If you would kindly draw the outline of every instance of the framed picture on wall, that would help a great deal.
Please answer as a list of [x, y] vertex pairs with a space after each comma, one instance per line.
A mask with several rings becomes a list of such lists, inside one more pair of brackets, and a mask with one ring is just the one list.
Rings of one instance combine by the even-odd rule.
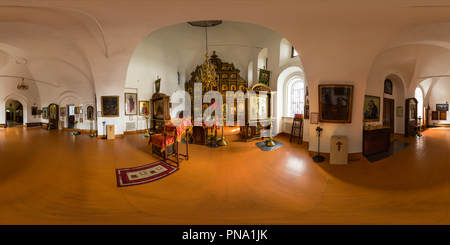
[[137, 93], [125, 93], [125, 115], [137, 115], [138, 106], [137, 105], [138, 102], [137, 97]]
[[101, 96], [101, 102], [102, 114], [101, 112], [102, 117], [118, 117], [119, 115], [119, 96]]
[[318, 124], [319, 113], [315, 112], [311, 112], [310, 115], [310, 124]]
[[363, 116], [364, 118], [363, 122], [379, 121], [380, 119], [379, 111], [380, 105], [380, 97], [368, 95], [365, 95], [364, 102], [364, 112]]
[[449, 109], [449, 105], [447, 104], [436, 104], [436, 111], [448, 111]]
[[401, 106], [397, 106], [396, 111], [396, 116], [399, 117], [403, 117], [403, 107]]
[[384, 93], [392, 95], [393, 91], [393, 85], [391, 80], [387, 79], [384, 82]]
[[42, 118], [44, 119], [48, 119], [48, 107], [44, 107], [42, 110]]
[[32, 116], [33, 115], [37, 115], [38, 113], [38, 107], [31, 107]]
[[62, 116], [66, 116], [66, 107], [61, 107], [60, 110], [60, 115]]
[[139, 115], [149, 115], [149, 101], [139, 101]]
[[352, 114], [353, 94], [353, 85], [341, 85], [329, 84], [327, 85], [319, 85], [319, 122], [344, 123], [351, 123]]

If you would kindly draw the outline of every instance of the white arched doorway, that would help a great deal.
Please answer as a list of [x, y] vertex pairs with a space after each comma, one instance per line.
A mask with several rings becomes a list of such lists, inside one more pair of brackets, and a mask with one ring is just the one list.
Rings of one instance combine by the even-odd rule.
[[[23, 98], [19, 95], [10, 95], [4, 100], [5, 112], [5, 127], [18, 126], [26, 125], [28, 121], [29, 116], [28, 113], [32, 113], [26, 108], [28, 108], [26, 99]], [[9, 115], [6, 114], [9, 113]]]

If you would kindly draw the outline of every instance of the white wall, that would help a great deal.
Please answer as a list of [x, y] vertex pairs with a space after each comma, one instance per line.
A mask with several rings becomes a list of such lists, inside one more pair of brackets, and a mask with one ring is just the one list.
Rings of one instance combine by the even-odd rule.
[[423, 104], [428, 105], [428, 101], [430, 106], [429, 114], [430, 124], [437, 123], [450, 123], [450, 116], [448, 112], [447, 113], [447, 120], [431, 120], [431, 111], [436, 111], [436, 104], [441, 104], [450, 103], [450, 78], [443, 77], [436, 81], [432, 87], [430, 91], [428, 96], [428, 100], [423, 102], [425, 103]]

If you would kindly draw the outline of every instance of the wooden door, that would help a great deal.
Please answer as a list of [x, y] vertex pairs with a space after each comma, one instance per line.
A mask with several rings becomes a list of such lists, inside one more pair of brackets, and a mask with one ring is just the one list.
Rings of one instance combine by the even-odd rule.
[[447, 118], [446, 111], [439, 111], [439, 120], [447, 120]]
[[389, 126], [390, 128], [390, 133], [393, 134], [394, 134], [394, 124], [395, 120], [394, 111], [394, 100], [385, 98], [383, 100], [383, 125], [385, 126]]

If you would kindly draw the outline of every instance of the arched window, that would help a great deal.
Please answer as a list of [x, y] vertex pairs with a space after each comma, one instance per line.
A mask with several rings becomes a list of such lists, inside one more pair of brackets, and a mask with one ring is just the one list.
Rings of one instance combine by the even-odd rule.
[[[417, 117], [423, 118], [423, 93], [422, 91], [418, 86], [415, 91], [415, 98], [416, 98], [418, 102], [417, 107]], [[423, 124], [423, 119], [422, 122]]]
[[304, 83], [303, 81], [299, 79], [294, 79], [296, 80], [292, 80], [288, 87], [288, 92], [289, 100], [288, 98], [289, 110], [289, 116], [293, 116], [296, 114], [303, 114], [304, 108]]

